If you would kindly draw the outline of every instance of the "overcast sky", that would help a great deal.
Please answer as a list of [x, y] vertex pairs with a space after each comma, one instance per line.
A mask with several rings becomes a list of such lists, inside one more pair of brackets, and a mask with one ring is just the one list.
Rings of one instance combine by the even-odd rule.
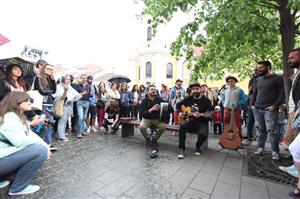
[[[133, 0], [1, 0], [0, 5], [1, 9], [0, 16], [0, 33], [9, 38], [11, 42], [0, 47], [0, 58], [19, 55], [22, 50], [24, 45], [32, 46], [41, 49], [49, 51], [48, 61], [53, 64], [62, 64], [67, 67], [85, 64], [96, 64], [105, 67], [121, 67], [128, 66], [128, 59], [134, 55], [134, 50], [138, 48], [143, 39], [143, 27], [140, 21], [135, 17], [142, 11], [142, 4], [136, 5]], [[176, 38], [180, 26], [184, 24], [187, 19], [184, 15], [177, 15], [175, 20], [163, 28], [160, 34], [167, 35], [168, 43]]]

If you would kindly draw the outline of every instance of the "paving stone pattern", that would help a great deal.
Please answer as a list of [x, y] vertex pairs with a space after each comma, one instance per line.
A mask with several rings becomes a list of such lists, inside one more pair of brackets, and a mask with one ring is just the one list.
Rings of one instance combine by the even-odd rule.
[[182, 160], [178, 160], [176, 156], [177, 152], [178, 136], [171, 136], [171, 132], [165, 132], [160, 141], [160, 153], [158, 159], [150, 159], [144, 145], [143, 139], [137, 131], [134, 137], [122, 139], [119, 132], [114, 135], [105, 135], [100, 132], [79, 140], [70, 134], [70, 141], [66, 143], [55, 143], [59, 150], [53, 154], [52, 159], [46, 163], [32, 182], [41, 186], [41, 191], [30, 195], [18, 197], [7, 197], [8, 188], [0, 189], [0, 198], [27, 198], [31, 199], [40, 198], [50, 199], [100, 198], [110, 199], [117, 198], [125, 199], [164, 198], [212, 198], [216, 199], [253, 198], [259, 199], [270, 198], [288, 198], [288, 193], [293, 188], [250, 177], [244, 175], [242, 158], [235, 153], [227, 150], [217, 152], [218, 146], [218, 139], [211, 134], [209, 140], [208, 149], [200, 156], [194, 156], [194, 144], [197, 138], [193, 135], [187, 135], [187, 142], [186, 157]]

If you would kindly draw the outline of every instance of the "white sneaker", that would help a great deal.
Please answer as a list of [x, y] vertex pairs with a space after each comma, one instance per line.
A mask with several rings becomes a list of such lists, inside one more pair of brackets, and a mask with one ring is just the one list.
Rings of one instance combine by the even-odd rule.
[[254, 154], [262, 156], [263, 154], [264, 156], [264, 149], [262, 148], [258, 148], [254, 153]]
[[9, 185], [10, 183], [11, 182], [6, 180], [4, 181], [0, 181], [0, 188], [3, 188]]
[[279, 160], [279, 154], [277, 152], [273, 151], [272, 154], [272, 159], [275, 160]]
[[88, 127], [87, 131], [85, 132], [90, 133], [91, 129], [91, 127]]
[[183, 159], [184, 157], [184, 151], [181, 149], [179, 149], [179, 152], [177, 156], [178, 159]]
[[93, 125], [91, 128], [94, 133], [96, 133], [98, 131]]
[[105, 129], [102, 125], [99, 129], [102, 131], [105, 131]]
[[15, 195], [24, 195], [33, 193], [39, 190], [40, 188], [40, 186], [36, 185], [28, 185], [27, 187], [20, 191], [15, 193], [9, 192], [8, 194], [12, 196]]

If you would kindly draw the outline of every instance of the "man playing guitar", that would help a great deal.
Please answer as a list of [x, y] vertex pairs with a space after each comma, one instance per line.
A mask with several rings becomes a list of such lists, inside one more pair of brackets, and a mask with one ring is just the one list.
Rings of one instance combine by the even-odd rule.
[[202, 94], [201, 93], [201, 86], [198, 82], [190, 85], [192, 95], [188, 97], [177, 103], [176, 109], [179, 113], [179, 118], [183, 118], [184, 114], [181, 109], [183, 106], [191, 106], [192, 112], [188, 116], [188, 121], [180, 125], [179, 134], [179, 154], [176, 156], [180, 159], [184, 158], [185, 145], [186, 135], [187, 132], [198, 133], [198, 139], [196, 145], [195, 155], [200, 155], [202, 152], [202, 144], [207, 140], [208, 136], [208, 122], [210, 118], [205, 116], [211, 111], [211, 101]]

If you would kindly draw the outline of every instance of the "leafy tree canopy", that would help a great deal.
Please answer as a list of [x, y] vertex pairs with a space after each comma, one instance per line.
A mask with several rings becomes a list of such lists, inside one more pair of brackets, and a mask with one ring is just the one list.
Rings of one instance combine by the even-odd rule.
[[[152, 15], [155, 29], [159, 24], [169, 22], [176, 11], [191, 12], [195, 14], [193, 20], [181, 28], [178, 38], [171, 44], [171, 53], [177, 57], [185, 57], [194, 72], [192, 76], [193, 79], [203, 78], [218, 79], [223, 77], [225, 67], [229, 73], [238, 73], [241, 79], [251, 74], [253, 65], [258, 61], [266, 59], [272, 61], [275, 69], [282, 69], [286, 62], [282, 53], [283, 45], [282, 37], [287, 36], [280, 29], [284, 24], [281, 19], [280, 15], [283, 8], [288, 11], [295, 29], [295, 33], [293, 37], [292, 45], [298, 42], [296, 36], [299, 32], [300, 16], [299, 12], [300, 6], [300, 2], [296, 0], [213, 0], [197, 1], [199, 0], [139, 0], [144, 2], [145, 6], [143, 14], [147, 14]], [[199, 46], [203, 47], [203, 54], [199, 57], [193, 56], [193, 46]]]

